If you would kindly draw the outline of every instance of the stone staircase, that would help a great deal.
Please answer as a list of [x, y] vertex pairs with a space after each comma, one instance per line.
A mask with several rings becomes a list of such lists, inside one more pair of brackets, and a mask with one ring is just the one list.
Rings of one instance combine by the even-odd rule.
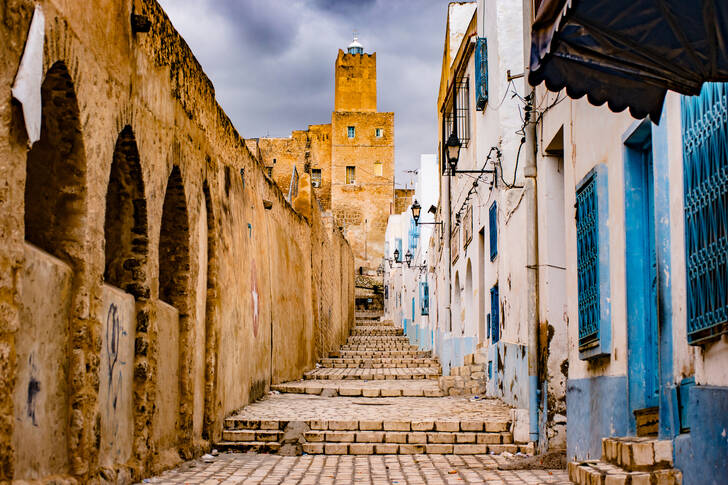
[[680, 471], [673, 468], [673, 458], [672, 441], [647, 437], [613, 437], [602, 439], [602, 456], [600, 460], [575, 461], [568, 464], [569, 479], [575, 484], [584, 485], [682, 485], [682, 475]]
[[513, 440], [510, 408], [495, 400], [480, 400], [473, 402], [463, 397], [446, 397], [437, 380], [442, 375], [440, 361], [430, 353], [409, 344], [408, 338], [391, 322], [380, 320], [379, 314], [357, 312], [355, 326], [344, 345], [321, 360], [316, 368], [305, 373], [302, 380], [271, 386], [278, 393], [248, 406], [235, 415], [226, 419], [222, 442], [215, 444], [220, 449], [291, 454], [336, 454], [361, 455], [384, 454], [438, 454], [533, 453], [533, 444], [515, 444]]

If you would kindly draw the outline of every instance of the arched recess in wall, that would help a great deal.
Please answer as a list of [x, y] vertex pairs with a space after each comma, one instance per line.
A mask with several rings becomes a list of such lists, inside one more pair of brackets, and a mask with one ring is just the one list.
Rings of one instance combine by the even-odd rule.
[[206, 440], [212, 440], [216, 439], [214, 427], [216, 423], [217, 411], [215, 401], [216, 390], [217, 362], [219, 338], [218, 329], [216, 321], [216, 310], [218, 302], [217, 285], [218, 264], [216, 256], [217, 252], [216, 228], [211, 195], [207, 179], [203, 184], [207, 247], [206, 255], [207, 265], [206, 292], [204, 314], [204, 360], [204, 413], [202, 427], [202, 438]]
[[[68, 472], [70, 463], [68, 427], [72, 398], [83, 387], [83, 375], [71, 374], [69, 352], [82, 346], [83, 342], [72, 342], [70, 336], [86, 319], [78, 299], [83, 297], [83, 290], [87, 204], [86, 164], [77, 99], [72, 79], [64, 62], [55, 62], [47, 72], [41, 87], [41, 136], [27, 154], [24, 206], [25, 239], [30, 245], [25, 246], [20, 297], [20, 325], [15, 342], [17, 364], [14, 397], [14, 475], [16, 479], [33, 479], [52, 474]], [[41, 445], [45, 453], [37, 454]]]
[[476, 309], [474, 305], [472, 264], [470, 259], [468, 259], [467, 263], [465, 283], [465, 321], [464, 326], [467, 331], [473, 330], [476, 316]]
[[[194, 391], [192, 372], [193, 349], [191, 303], [189, 299], [191, 294], [190, 267], [190, 229], [187, 205], [183, 181], [179, 167], [174, 165], [168, 179], [163, 206], [159, 240], [159, 300], [169, 306], [160, 305], [157, 309], [158, 347], [158, 368], [159, 382], [168, 382], [165, 390], [158, 386], [157, 408], [159, 413], [158, 428], [158, 447], [163, 449], [176, 446], [176, 437], [174, 431], [176, 421], [184, 441], [192, 438]], [[178, 398], [174, 398], [174, 390], [168, 389], [179, 381]]]
[[102, 303], [99, 318], [102, 324], [98, 406], [100, 419], [99, 443], [99, 465], [108, 466], [127, 462], [133, 456], [134, 438], [143, 436], [134, 434], [135, 420], [147, 423], [149, 410], [144, 384], [135, 384], [134, 368], [147, 359], [149, 344], [149, 303], [150, 291], [147, 275], [148, 253], [148, 221], [143, 176], [137, 144], [132, 128], [127, 125], [121, 130], [115, 142], [110, 169], [105, 202], [104, 231], [104, 286], [102, 292]]

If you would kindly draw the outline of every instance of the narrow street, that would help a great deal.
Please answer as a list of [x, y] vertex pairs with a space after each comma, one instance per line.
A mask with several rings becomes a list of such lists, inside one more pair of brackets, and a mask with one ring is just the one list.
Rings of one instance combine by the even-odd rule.
[[147, 481], [151, 483], [187, 484], [370, 483], [433, 484], [456, 483], [523, 484], [569, 484], [566, 470], [501, 470], [533, 452], [533, 443], [514, 443], [510, 408], [499, 401], [471, 395], [449, 396], [440, 389], [441, 368], [438, 358], [410, 344], [402, 329], [380, 319], [380, 313], [357, 312], [356, 323], [346, 344], [304, 375], [304, 380], [276, 385], [268, 396], [246, 407], [226, 419], [223, 440], [214, 447], [220, 454], [189, 462]]

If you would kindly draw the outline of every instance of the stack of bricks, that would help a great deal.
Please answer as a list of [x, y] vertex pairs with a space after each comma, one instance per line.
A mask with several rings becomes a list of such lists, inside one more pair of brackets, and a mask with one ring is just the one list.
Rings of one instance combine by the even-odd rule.
[[469, 354], [464, 357], [464, 365], [451, 368], [449, 376], [443, 376], [439, 377], [439, 386], [444, 395], [456, 396], [459, 395], [481, 395], [485, 393], [486, 382], [485, 371], [485, 357], [477, 353], [473, 354]]
[[602, 456], [600, 460], [575, 461], [568, 464], [569, 477], [572, 482], [581, 485], [601, 484], [606, 485], [682, 485], [682, 475], [680, 471], [672, 468], [673, 464], [672, 442], [668, 440], [660, 440], [644, 437], [613, 437], [602, 439]]

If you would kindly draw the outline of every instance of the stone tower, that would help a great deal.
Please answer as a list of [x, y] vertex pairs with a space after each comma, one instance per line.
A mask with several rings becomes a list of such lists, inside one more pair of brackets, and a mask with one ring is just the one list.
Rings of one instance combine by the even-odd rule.
[[376, 53], [364, 54], [364, 48], [355, 38], [345, 51], [339, 50], [335, 64], [335, 101], [330, 124], [310, 125], [307, 130], [295, 131], [288, 138], [263, 138], [245, 140], [250, 149], [261, 161], [268, 172], [284, 193], [288, 192], [294, 167], [300, 173], [308, 171], [311, 177], [312, 188], [323, 210], [333, 214], [336, 225], [343, 228], [354, 253], [356, 268], [368, 272], [374, 272], [384, 257], [384, 235], [389, 214], [392, 209], [394, 196], [394, 113], [377, 111]]
[[366, 272], [376, 270], [384, 254], [384, 237], [388, 217], [392, 208], [394, 191], [394, 112], [377, 112], [376, 53], [366, 54], [356, 37], [345, 52], [339, 50], [335, 65], [335, 109], [332, 115], [332, 154], [331, 191], [332, 209], [336, 222], [345, 229], [347, 238], [353, 250], [357, 269], [361, 267]]

